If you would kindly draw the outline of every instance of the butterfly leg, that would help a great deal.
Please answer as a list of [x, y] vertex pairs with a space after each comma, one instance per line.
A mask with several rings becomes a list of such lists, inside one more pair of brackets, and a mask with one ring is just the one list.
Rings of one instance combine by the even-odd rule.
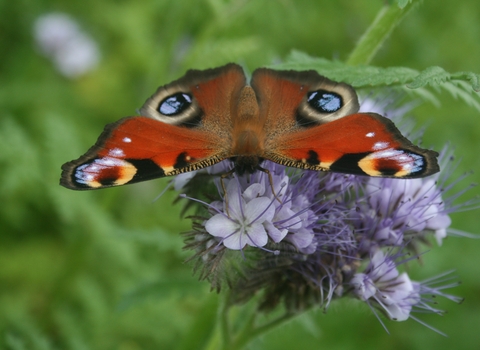
[[268, 169], [264, 168], [257, 164], [256, 169], [263, 172], [267, 174], [272, 192], [274, 196], [280, 204], [282, 203], [280, 199], [277, 195], [274, 188], [273, 182], [273, 178], [270, 171]]

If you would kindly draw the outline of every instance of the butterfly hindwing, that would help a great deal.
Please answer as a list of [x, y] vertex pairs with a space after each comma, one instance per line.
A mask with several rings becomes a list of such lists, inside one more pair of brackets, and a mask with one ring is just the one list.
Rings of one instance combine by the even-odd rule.
[[331, 122], [289, 134], [280, 136], [275, 139], [277, 147], [271, 150], [270, 157], [273, 161], [290, 166], [316, 170], [332, 171], [343, 173], [374, 176], [406, 178], [421, 177], [435, 173], [439, 170], [436, 159], [437, 152], [422, 149], [414, 145], [403, 136], [389, 119], [373, 113], [358, 113], [335, 120]]

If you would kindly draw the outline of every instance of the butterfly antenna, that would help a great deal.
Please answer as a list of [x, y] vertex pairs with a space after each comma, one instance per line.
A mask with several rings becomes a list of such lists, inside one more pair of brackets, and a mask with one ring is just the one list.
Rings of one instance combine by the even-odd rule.
[[267, 174], [272, 192], [274, 197], [275, 197], [280, 204], [282, 203], [280, 199], [277, 195], [274, 188], [273, 182], [273, 178], [270, 171], [268, 169], [264, 168], [257, 164], [256, 169], [263, 172]]

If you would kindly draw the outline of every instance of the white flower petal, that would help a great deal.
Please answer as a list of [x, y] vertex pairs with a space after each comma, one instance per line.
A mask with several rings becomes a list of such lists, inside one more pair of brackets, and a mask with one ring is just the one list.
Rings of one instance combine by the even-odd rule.
[[265, 191], [265, 187], [261, 184], [259, 183], [255, 183], [251, 185], [244, 191], [243, 196], [244, 198], [247, 202], [252, 200], [253, 199], [263, 195]]
[[173, 182], [175, 191], [179, 191], [184, 188], [187, 183], [197, 174], [197, 171], [192, 171], [190, 172], [184, 173], [176, 175], [172, 181]]
[[310, 231], [305, 229], [301, 229], [296, 232], [292, 234], [288, 235], [288, 240], [294, 244], [297, 248], [305, 248], [311, 244], [313, 240], [314, 236], [313, 232]]
[[386, 258], [384, 254], [381, 250], [377, 250], [371, 259], [370, 264], [371, 271], [370, 275], [373, 280], [389, 281], [398, 277], [399, 273], [394, 262], [394, 261]]
[[[266, 231], [263, 225], [259, 223], [255, 223], [247, 230], [248, 238], [247, 244], [252, 245], [250, 246], [263, 247], [268, 241], [268, 236]], [[245, 235], [245, 238], [247, 238], [247, 235]]]
[[214, 236], [219, 237], [225, 237], [231, 234], [239, 229], [239, 225], [235, 222], [230, 219], [223, 214], [216, 214], [205, 223], [205, 228], [207, 232]]
[[447, 236], [447, 232], [446, 229], [440, 229], [435, 231], [435, 238], [437, 242], [438, 245], [441, 246], [444, 238]]
[[275, 214], [275, 207], [271, 203], [271, 199], [264, 197], [259, 197], [252, 200], [246, 204], [245, 211], [245, 216], [247, 223], [251, 223], [251, 222], [255, 221], [255, 223], [262, 223], [267, 220], [267, 221], [271, 221]]
[[241, 195], [241, 190], [238, 183], [235, 178], [228, 182], [227, 191], [226, 195], [228, 200], [229, 201], [225, 201], [229, 206], [228, 210], [230, 217], [239, 221], [243, 221], [245, 204], [245, 201]]
[[299, 229], [302, 227], [302, 222], [298, 215], [296, 217], [296, 213], [287, 206], [282, 206], [282, 208], [275, 214], [275, 218], [274, 221], [277, 222], [281, 222], [282, 227], [287, 227], [290, 231], [294, 230]]
[[222, 241], [225, 247], [226, 247], [233, 250], [239, 250], [243, 249], [248, 242], [248, 241], [247, 237], [243, 234], [239, 232], [231, 235], [227, 237]]
[[411, 305], [407, 304], [401, 304], [403, 305], [395, 304], [390, 304], [392, 305], [384, 306], [386, 311], [389, 318], [396, 321], [404, 321], [408, 319], [412, 308]]
[[443, 214], [438, 214], [436, 217], [428, 221], [427, 226], [428, 229], [437, 230], [445, 229], [449, 227], [451, 224], [451, 219], [449, 215]]
[[273, 241], [277, 243], [284, 239], [288, 232], [288, 230], [286, 229], [280, 230], [276, 227], [271, 222], [267, 221], [265, 223], [264, 221], [264, 226], [266, 229], [268, 234]]
[[360, 273], [355, 274], [350, 283], [354, 286], [355, 295], [361, 300], [365, 301], [374, 296], [377, 291], [374, 284], [366, 274]]

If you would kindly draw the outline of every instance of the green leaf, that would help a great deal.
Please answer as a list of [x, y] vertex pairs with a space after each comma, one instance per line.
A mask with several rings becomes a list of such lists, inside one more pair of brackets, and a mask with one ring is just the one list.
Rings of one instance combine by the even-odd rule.
[[480, 92], [480, 74], [475, 73], [471, 72], [458, 72], [451, 75], [453, 79], [469, 80], [473, 88], [476, 92]]
[[480, 103], [478, 100], [474, 99], [472, 94], [468, 90], [470, 85], [463, 81], [456, 81], [455, 83], [447, 82], [441, 85], [442, 88], [450, 93], [454, 97], [461, 100], [472, 107], [477, 108], [475, 109], [480, 110]]
[[322, 58], [316, 58], [301, 52], [293, 51], [284, 63], [272, 66], [276, 69], [315, 70], [321, 74], [333, 80], [346, 82], [357, 88], [370, 88], [397, 87], [414, 94], [438, 106], [438, 100], [431, 91], [438, 92], [442, 90], [447, 92], [480, 111], [480, 95], [471, 90], [480, 91], [480, 75], [472, 72], [464, 72], [450, 73], [437, 66], [429, 67], [420, 72], [406, 67], [389, 67], [385, 68], [366, 65], [358, 66], [351, 66], [339, 61], [333, 61]]
[[408, 5], [410, 3], [414, 1], [412, 0], [396, 0], [396, 2], [399, 8], [402, 9]]
[[436, 97], [434, 93], [425, 88], [411, 89], [404, 87], [402, 90], [408, 94], [413, 95], [420, 98], [425, 101], [427, 101], [433, 104], [434, 106], [438, 107], [442, 106], [440, 100]]
[[437, 66], [433, 66], [427, 68], [417, 75], [413, 81], [406, 86], [413, 89], [417, 88], [422, 87], [428, 84], [431, 85], [437, 85], [445, 82], [450, 79], [450, 74], [446, 72], [443, 68]]
[[333, 80], [346, 82], [357, 88], [364, 87], [374, 87], [398, 85], [406, 84], [414, 79], [419, 73], [415, 70], [404, 67], [397, 67], [383, 68], [371, 66], [350, 66], [338, 61], [332, 61], [322, 58], [314, 58], [294, 50], [287, 60], [288, 63], [285, 63], [272, 67], [278, 69], [285, 69], [306, 70], [313, 69]]

